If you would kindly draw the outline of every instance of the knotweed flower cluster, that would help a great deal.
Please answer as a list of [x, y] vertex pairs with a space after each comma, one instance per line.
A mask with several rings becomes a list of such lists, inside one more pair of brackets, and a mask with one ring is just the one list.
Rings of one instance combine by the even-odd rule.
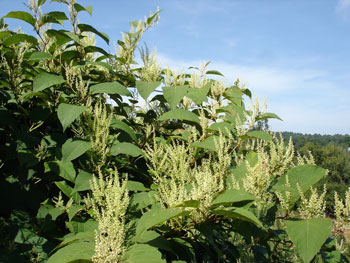
[[336, 219], [336, 228], [342, 230], [342, 231], [347, 228], [350, 222], [350, 186], [349, 188], [345, 194], [345, 200], [341, 200], [339, 197], [337, 192], [334, 193], [334, 198], [335, 202], [334, 206]]
[[309, 198], [306, 197], [302, 191], [298, 183], [297, 185], [298, 190], [300, 197], [300, 205], [298, 209], [298, 211], [301, 217], [306, 219], [318, 217], [325, 217], [325, 215], [326, 203], [325, 198], [327, 191], [326, 185], [324, 185], [323, 192], [319, 195], [316, 188], [310, 188], [310, 194]]
[[199, 209], [193, 209], [190, 214], [191, 218], [194, 222], [200, 222], [206, 219], [213, 200], [218, 193], [224, 189], [224, 184], [227, 170], [231, 163], [231, 158], [228, 152], [232, 144], [221, 135], [216, 143], [217, 155], [211, 155], [207, 158], [203, 158], [200, 163], [196, 163], [195, 156], [195, 148], [182, 142], [175, 141], [169, 144], [164, 144], [155, 142], [152, 146], [148, 145], [144, 152], [149, 161], [149, 171], [152, 176], [157, 187], [159, 201], [163, 207], [175, 207], [189, 200], [196, 200], [200, 202]]
[[125, 216], [129, 203], [129, 196], [126, 187], [127, 180], [125, 180], [120, 183], [120, 179], [116, 170], [114, 174], [109, 175], [105, 181], [102, 174], [99, 170], [98, 180], [94, 177], [91, 183], [92, 197], [91, 201], [93, 210], [93, 216], [98, 223], [98, 230], [95, 234], [95, 254], [92, 259], [94, 263], [113, 263], [122, 261], [126, 250], [125, 239], [126, 231]]

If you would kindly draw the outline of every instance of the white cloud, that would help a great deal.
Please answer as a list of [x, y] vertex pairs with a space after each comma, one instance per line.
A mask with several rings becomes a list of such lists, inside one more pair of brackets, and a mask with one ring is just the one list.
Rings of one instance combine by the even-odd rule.
[[349, 19], [350, 15], [350, 0], [338, 0], [335, 9], [337, 14], [341, 16], [342, 18], [346, 20]]
[[[350, 91], [340, 86], [330, 73], [325, 71], [302, 67], [296, 67], [292, 68], [287, 66], [282, 67], [245, 65], [232, 64], [221, 62], [214, 62], [209, 65], [209, 69], [214, 69], [223, 73], [231, 83], [238, 77], [242, 82], [247, 83], [248, 87], [252, 92], [256, 93], [261, 100], [266, 96], [268, 105], [268, 111], [278, 114], [284, 121], [271, 121], [272, 127], [276, 130], [310, 133], [321, 133], [325, 134], [344, 133], [350, 133], [350, 123], [345, 121], [350, 114], [350, 107], [347, 100], [350, 96]], [[195, 60], [191, 61], [170, 58], [161, 54], [158, 56], [165, 66], [168, 63], [170, 67], [178, 70], [182, 69], [186, 70], [189, 66], [198, 66], [206, 61]]]

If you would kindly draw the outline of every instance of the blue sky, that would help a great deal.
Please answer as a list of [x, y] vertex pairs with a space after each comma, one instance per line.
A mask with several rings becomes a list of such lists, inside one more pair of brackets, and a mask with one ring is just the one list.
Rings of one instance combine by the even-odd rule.
[[[234, 81], [237, 77], [262, 99], [266, 97], [268, 105], [268, 111], [276, 113], [285, 121], [269, 121], [274, 130], [328, 134], [350, 134], [350, 0], [175, 0], [132, 0], [128, 1], [110, 0], [80, 0], [80, 4], [94, 6], [93, 16], [82, 14], [80, 22], [91, 24], [101, 31], [106, 32], [114, 42], [121, 38], [121, 32], [129, 30], [128, 22], [142, 18], [159, 7], [164, 10], [160, 15], [161, 19], [158, 26], [145, 33], [144, 40], [150, 48], [155, 48], [164, 65], [168, 64], [172, 67], [179, 68], [199, 65], [204, 62], [211, 61], [209, 68], [221, 71], [229, 81]], [[0, 0], [1, 17], [10, 11], [25, 10], [23, 0]], [[25, 32], [27, 28], [15, 19], [6, 20], [15, 28], [21, 26]], [[113, 52], [113, 41], [108, 48], [101, 40], [97, 44]], [[62, 5], [54, 3], [46, 5], [50, 10]]]

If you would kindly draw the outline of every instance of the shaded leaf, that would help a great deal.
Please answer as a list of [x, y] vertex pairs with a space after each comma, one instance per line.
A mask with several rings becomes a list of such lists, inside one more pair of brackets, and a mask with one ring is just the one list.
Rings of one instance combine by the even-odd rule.
[[37, 40], [35, 37], [25, 34], [15, 34], [13, 35], [8, 37], [4, 40], [2, 44], [6, 46], [9, 46], [13, 44], [17, 44], [25, 42], [32, 43], [30, 44], [36, 45], [38, 44]]
[[272, 118], [278, 119], [282, 121], [282, 119], [277, 115], [273, 113], [265, 113], [261, 115], [256, 118], [256, 121], [265, 119]]
[[44, 52], [33, 52], [28, 59], [29, 60], [35, 61], [39, 61], [48, 59], [52, 59], [53, 58], [51, 54]]
[[100, 32], [93, 27], [93, 26], [85, 24], [78, 24], [78, 28], [82, 31], [80, 32], [92, 32], [99, 36], [104, 40], [105, 40], [106, 43], [109, 44], [109, 38], [107, 34]]
[[34, 78], [33, 83], [33, 90], [34, 92], [38, 92], [55, 85], [58, 85], [64, 83], [65, 81], [62, 76], [58, 75], [51, 74], [47, 73], [43, 72], [45, 73], [41, 73]]
[[76, 119], [82, 114], [87, 107], [83, 106], [72, 105], [72, 104], [61, 103], [58, 107], [57, 114], [60, 121], [62, 125], [63, 129], [63, 131]]
[[236, 218], [241, 220], [246, 221], [253, 223], [262, 228], [263, 228], [263, 225], [262, 224], [256, 216], [251, 212], [243, 208], [233, 208], [229, 209], [225, 209], [227, 210], [219, 209], [213, 210], [213, 212], [214, 214], [227, 216], [232, 218]]
[[116, 144], [115, 142], [111, 148], [110, 153], [113, 155], [124, 154], [136, 157], [143, 154], [142, 150], [137, 146], [131, 143], [125, 142], [117, 142]]
[[92, 262], [92, 260], [91, 259], [95, 252], [95, 246], [94, 242], [82, 241], [80, 242], [74, 242], [65, 246], [61, 248], [51, 256], [48, 260], [49, 263], [79, 263], [77, 262], [83, 263]]
[[163, 208], [159, 209], [160, 208], [152, 208], [152, 209], [142, 215], [138, 222], [136, 230], [136, 235], [135, 240], [139, 240], [137, 239], [146, 231], [156, 225], [161, 224], [175, 217], [177, 217], [185, 214], [187, 213], [183, 211], [183, 208], [171, 208], [167, 209]]
[[69, 139], [63, 144], [62, 149], [62, 161], [67, 162], [73, 160], [77, 158], [83, 154], [90, 149], [91, 149], [91, 145], [90, 142], [79, 140], [72, 141], [72, 139]]
[[83, 171], [80, 171], [75, 180], [75, 184], [73, 192], [83, 191], [90, 190], [90, 182], [93, 178], [93, 175], [87, 172], [82, 170]]
[[166, 263], [166, 260], [162, 259], [162, 255], [158, 250], [158, 249], [149, 245], [143, 244], [137, 244], [132, 246], [126, 251], [125, 257], [126, 255], [126, 262], [129, 263], [144, 263], [146, 258], [148, 262], [157, 263]]
[[120, 120], [114, 119], [112, 119], [110, 127], [115, 129], [119, 129], [125, 131], [131, 138], [133, 140], [136, 142], [137, 142], [137, 138], [135, 133], [131, 127], [127, 124], [124, 122]]

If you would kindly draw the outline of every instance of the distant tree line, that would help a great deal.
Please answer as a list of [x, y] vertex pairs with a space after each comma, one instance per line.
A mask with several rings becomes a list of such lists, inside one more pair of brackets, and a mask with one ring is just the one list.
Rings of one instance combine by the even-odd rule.
[[350, 154], [349, 150], [350, 144], [350, 135], [342, 135], [338, 134], [334, 135], [306, 134], [289, 132], [283, 132], [282, 135], [285, 140], [289, 140], [291, 136], [294, 144], [295, 150], [304, 155], [311, 152], [314, 157], [316, 164], [326, 169], [329, 171], [328, 175], [317, 184], [320, 189], [325, 183], [328, 189], [326, 198], [327, 200], [327, 209], [329, 213], [334, 199], [334, 191], [337, 191], [340, 196], [344, 197], [345, 192], [350, 186]]

